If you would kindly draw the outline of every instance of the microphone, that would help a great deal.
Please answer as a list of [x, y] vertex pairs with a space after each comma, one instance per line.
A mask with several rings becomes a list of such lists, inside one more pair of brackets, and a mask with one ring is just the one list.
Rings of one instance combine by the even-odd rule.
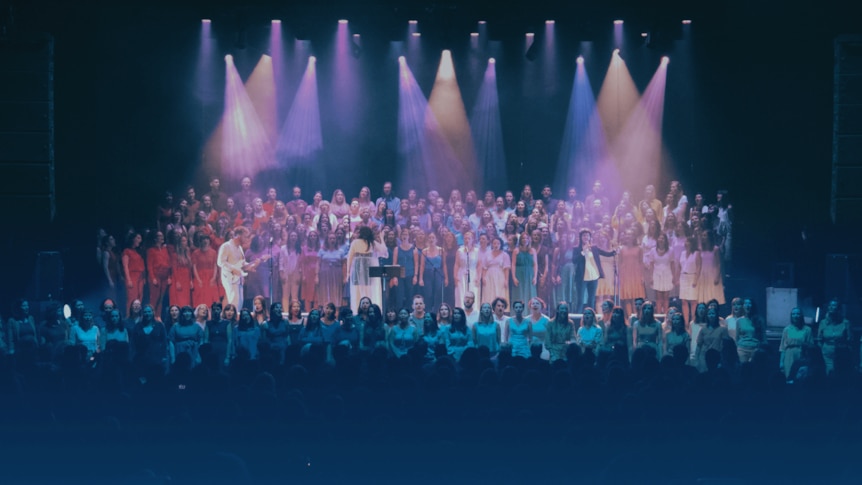
[[269, 243], [270, 245], [273, 244], [274, 240], [274, 238], [272, 235], [269, 240]]

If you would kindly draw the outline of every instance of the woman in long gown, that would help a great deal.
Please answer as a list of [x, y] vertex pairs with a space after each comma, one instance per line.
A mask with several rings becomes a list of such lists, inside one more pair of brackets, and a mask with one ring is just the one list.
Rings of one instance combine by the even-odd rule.
[[308, 311], [314, 308], [319, 301], [317, 294], [317, 289], [319, 282], [320, 256], [319, 257], [320, 245], [319, 236], [317, 231], [312, 229], [307, 233], [306, 242], [303, 246], [300, 258], [300, 269], [302, 276], [300, 286], [300, 292], [304, 308]]
[[171, 272], [170, 255], [164, 244], [165, 239], [163, 232], [156, 232], [153, 236], [153, 240], [151, 245], [147, 250], [146, 255], [147, 275], [149, 286], [150, 303], [155, 313], [156, 317], [160, 319], [162, 315], [164, 296], [167, 291]]
[[620, 250], [620, 261], [619, 265], [620, 281], [620, 297], [625, 314], [629, 315], [633, 313], [635, 299], [644, 297], [644, 276], [643, 249], [638, 245], [636, 245], [635, 235], [631, 230], [627, 230], [622, 237], [622, 247]]
[[280, 248], [279, 269], [282, 286], [282, 304], [283, 308], [290, 308], [291, 302], [299, 300], [299, 287], [301, 279], [299, 268], [300, 255], [302, 251], [297, 231], [291, 231], [288, 233], [287, 242]]
[[674, 259], [670, 251], [668, 239], [666, 233], [660, 233], [656, 241], [656, 247], [651, 250], [647, 255], [647, 259], [649, 263], [649, 272], [651, 276], [651, 286], [656, 295], [656, 310], [660, 313], [666, 313], [669, 301], [669, 294], [673, 287]]
[[526, 232], [521, 234], [518, 245], [512, 253], [512, 266], [514, 270], [512, 274], [511, 301], [519, 301], [524, 302], [536, 297], [536, 285], [538, 273], [538, 267], [536, 251], [532, 248], [530, 236]]
[[250, 248], [245, 253], [246, 261], [252, 261], [256, 260], [267, 261], [256, 266], [253, 271], [249, 271], [247, 276], [244, 281], [245, 287], [244, 293], [246, 301], [254, 295], [262, 295], [269, 299], [271, 284], [271, 278], [275, 263], [272, 259], [263, 259], [268, 257], [277, 249], [265, 243], [262, 236], [254, 236], [251, 242]]
[[464, 245], [457, 250], [454, 268], [455, 288], [454, 301], [455, 305], [460, 305], [464, 300], [464, 295], [469, 291], [478, 294], [478, 288], [479, 276], [477, 273], [477, 265], [479, 253], [479, 249], [474, 245], [474, 236], [472, 231], [468, 231], [463, 234], [464, 241]]
[[409, 301], [415, 294], [414, 286], [418, 285], [418, 255], [416, 249], [413, 245], [411, 231], [405, 228], [401, 230], [399, 245], [395, 249], [395, 254], [393, 258], [394, 263], [403, 268], [404, 274], [404, 278], [394, 278], [394, 285], [392, 289], [394, 294], [395, 308], [407, 307]]
[[554, 287], [553, 299], [550, 303], [550, 307], [554, 309], [559, 302], [566, 302], [571, 305], [573, 301], [573, 297], [575, 289], [574, 278], [574, 266], [573, 259], [574, 245], [570, 236], [567, 232], [562, 234], [554, 251], [553, 261]]
[[448, 284], [448, 272], [445, 263], [445, 251], [437, 245], [437, 239], [435, 233], [432, 232], [426, 236], [427, 247], [423, 249], [420, 258], [420, 276], [419, 285], [424, 288], [423, 293], [427, 308], [436, 308], [442, 301], [442, 291], [444, 286]]
[[[616, 293], [614, 271], [614, 256], [599, 255], [599, 262], [606, 277], [599, 279], [596, 291], [597, 302], [603, 302], [608, 300], [613, 301]], [[594, 240], [596, 246], [606, 251], [611, 251], [616, 245], [613, 229], [609, 223], [602, 226], [602, 229], [596, 232]], [[593, 301], [588, 303], [592, 305]]]
[[328, 234], [323, 248], [319, 251], [320, 263], [318, 294], [318, 299], [322, 304], [332, 303], [339, 306], [342, 304], [343, 290], [343, 276], [344, 254], [341, 249], [337, 246], [337, 239], [335, 233], [333, 232]]
[[811, 328], [805, 325], [801, 310], [795, 307], [791, 312], [790, 319], [790, 324], [784, 328], [779, 349], [780, 351], [780, 369], [784, 372], [787, 379], [792, 379], [791, 370], [795, 362], [802, 357], [802, 351], [803, 347], [813, 345], [814, 341]]
[[192, 271], [192, 263], [188, 243], [188, 239], [185, 235], [180, 237], [174, 251], [170, 255], [171, 275], [169, 279], [169, 300], [172, 305], [183, 307], [191, 305], [191, 296], [193, 288]]
[[146, 282], [146, 276], [145, 272], [146, 268], [144, 260], [140, 252], [140, 247], [142, 239], [141, 235], [137, 233], [131, 233], [126, 240], [126, 247], [123, 252], [121, 258], [122, 267], [125, 279], [127, 302], [131, 303], [136, 300], [143, 300], [143, 289]]
[[701, 272], [697, 283], [698, 295], [698, 301], [705, 302], [715, 299], [722, 306], [725, 302], [724, 290], [722, 278], [720, 248], [713, 243], [713, 239], [711, 231], [701, 231], [700, 238]]
[[352, 241], [348, 253], [348, 265], [349, 271], [344, 283], [350, 283], [350, 306], [357, 314], [359, 302], [363, 296], [378, 304], [382, 303], [381, 284], [380, 278], [370, 278], [369, 273], [369, 268], [379, 266], [378, 257], [389, 253], [381, 240], [375, 240], [374, 230], [367, 226], [361, 226], [357, 231], [357, 237]]
[[196, 283], [194, 291], [192, 295], [192, 300], [195, 306], [203, 304], [209, 306], [213, 303], [219, 300], [218, 270], [217, 263], [217, 253], [211, 246], [211, 238], [208, 236], [203, 236], [200, 241], [201, 245], [200, 249], [193, 252], [191, 257], [193, 271]]
[[684, 250], [679, 254], [677, 276], [679, 291], [679, 297], [682, 302], [683, 312], [686, 321], [691, 321], [694, 309], [697, 305], [697, 282], [701, 270], [702, 260], [701, 262], [700, 252], [696, 250], [697, 245], [693, 239], [687, 238], [684, 243]]
[[508, 288], [509, 274], [511, 266], [511, 259], [508, 254], [502, 251], [502, 241], [498, 238], [492, 238], [491, 246], [491, 250], [482, 262], [483, 266], [480, 270], [482, 273], [482, 304], [486, 303], [490, 304], [497, 298], [508, 298], [509, 294]]
[[441, 233], [442, 244], [441, 247], [443, 251], [443, 261], [445, 273], [448, 277], [444, 286], [441, 302], [458, 302], [455, 299], [456, 286], [455, 275], [455, 266], [457, 263], [457, 253], [459, 249], [458, 241], [452, 232], [446, 230]]
[[536, 251], [537, 271], [537, 282], [536, 286], [537, 296], [544, 301], [548, 301], [551, 299], [553, 286], [551, 279], [551, 260], [554, 250], [551, 235], [547, 226], [531, 233], [532, 247]]

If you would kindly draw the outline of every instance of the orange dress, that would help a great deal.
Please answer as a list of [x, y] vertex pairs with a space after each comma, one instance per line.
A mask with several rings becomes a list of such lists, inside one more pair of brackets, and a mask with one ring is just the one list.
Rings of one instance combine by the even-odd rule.
[[143, 302], [143, 290], [146, 279], [145, 272], [145, 265], [144, 260], [137, 250], [130, 248], [126, 248], [123, 252], [123, 256], [127, 258], [128, 264], [129, 281], [126, 282], [127, 286], [131, 282], [131, 287], [127, 287], [127, 301], [130, 303], [135, 300], [139, 300]]
[[[167, 280], [171, 273], [170, 256], [167, 247], [163, 246], [159, 248], [154, 247], [149, 248], [146, 252], [147, 276], [150, 294], [150, 303], [153, 307], [157, 318], [161, 317], [163, 298], [167, 290]], [[156, 279], [156, 284], [152, 283]]]
[[201, 281], [195, 281], [195, 288], [192, 294], [193, 307], [203, 304], [211, 306], [213, 302], [219, 301], [221, 287], [218, 283], [218, 278], [215, 271], [216, 265], [217, 253], [211, 246], [207, 251], [199, 250], [194, 251], [191, 256], [192, 263], [196, 269]]

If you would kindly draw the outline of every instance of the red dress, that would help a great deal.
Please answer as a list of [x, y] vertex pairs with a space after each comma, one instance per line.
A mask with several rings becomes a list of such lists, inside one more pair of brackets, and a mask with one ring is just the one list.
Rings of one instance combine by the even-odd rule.
[[182, 263], [175, 252], [171, 254], [171, 268], [172, 272], [171, 277], [172, 282], [170, 286], [169, 295], [170, 304], [182, 307], [191, 305], [192, 283], [192, 273], [191, 260], [186, 264]]
[[[147, 277], [150, 290], [150, 303], [153, 307], [157, 318], [161, 318], [161, 314], [163, 298], [167, 290], [167, 280], [171, 272], [170, 258], [168, 249], [164, 246], [158, 248], [153, 246], [147, 250]], [[156, 284], [152, 283], [156, 279]]]
[[[143, 301], [143, 289], [146, 278], [145, 275], [145, 264], [143, 258], [137, 250], [130, 248], [126, 248], [123, 252], [123, 256], [128, 260], [127, 264], [129, 276], [129, 281], [126, 282], [127, 286], [127, 302], [131, 302], [137, 299]], [[127, 285], [131, 283], [131, 288]]]
[[193, 252], [191, 257], [192, 263], [197, 270], [197, 273], [201, 280], [195, 282], [195, 288], [192, 294], [193, 303], [195, 307], [201, 304], [211, 306], [213, 302], [219, 301], [220, 295], [220, 286], [217, 280], [213, 282], [215, 276], [215, 265], [217, 257], [217, 252], [211, 247], [207, 250], [197, 250]]

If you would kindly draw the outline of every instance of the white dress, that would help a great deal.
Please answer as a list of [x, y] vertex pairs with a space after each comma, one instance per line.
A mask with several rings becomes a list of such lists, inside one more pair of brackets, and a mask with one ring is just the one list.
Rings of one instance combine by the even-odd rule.
[[464, 300], [464, 296], [468, 291], [472, 291], [474, 295], [478, 296], [479, 281], [481, 277], [477, 272], [479, 251], [476, 246], [469, 252], [464, 245], [457, 250], [456, 255], [459, 270], [455, 277], [455, 306], [461, 306]]
[[656, 249], [652, 249], [649, 254], [649, 260], [653, 265], [652, 286], [654, 290], [664, 292], [672, 291], [673, 285], [673, 276], [671, 266], [672, 255], [670, 251], [667, 251], [663, 254], [659, 254]]
[[[715, 298], [721, 306], [725, 303], [724, 290], [720, 268], [716, 268], [716, 253], [712, 251], [701, 251], [701, 274], [697, 286], [698, 296], [697, 301], [702, 302], [708, 302]], [[717, 278], [719, 284], [714, 284]]]
[[689, 253], [683, 252], [679, 255], [680, 273], [680, 299], [693, 301], [697, 299], [697, 288], [693, 286], [697, 277], [697, 264], [698, 252]]
[[357, 239], [351, 243], [348, 254], [348, 259], [352, 258], [349, 277], [350, 293], [350, 305], [354, 312], [358, 312], [359, 301], [364, 297], [369, 297], [374, 304], [382, 305], [382, 287], [381, 278], [374, 278], [369, 276], [369, 268], [379, 266], [379, 258], [388, 258], [388, 248], [383, 244], [376, 241], [369, 247], [365, 240]]

